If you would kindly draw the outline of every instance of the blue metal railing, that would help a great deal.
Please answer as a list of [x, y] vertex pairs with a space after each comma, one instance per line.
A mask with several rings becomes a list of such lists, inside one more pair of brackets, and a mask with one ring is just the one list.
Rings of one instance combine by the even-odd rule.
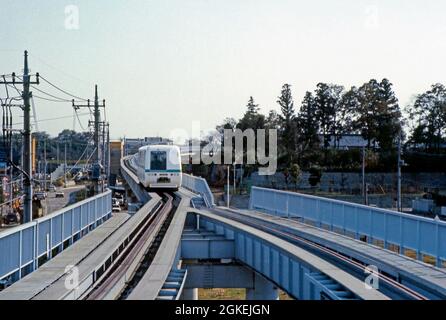
[[210, 207], [215, 206], [214, 197], [208, 185], [206, 180], [204, 178], [198, 177], [183, 173], [182, 176], [182, 187], [183, 187], [195, 193], [196, 193], [200, 194], [203, 198], [207, 206]]
[[33, 271], [39, 267], [39, 259], [51, 259], [54, 251], [58, 253], [109, 218], [112, 212], [112, 191], [107, 191], [103, 193], [54, 212], [46, 216], [25, 224], [0, 232], [0, 279], [7, 279], [13, 282], [18, 280], [25, 275]]
[[250, 209], [261, 211], [278, 216], [292, 218], [298, 218], [315, 225], [339, 233], [352, 235], [357, 239], [365, 239], [370, 243], [381, 243], [386, 248], [397, 246], [399, 252], [408, 254], [411, 250], [418, 260], [435, 259], [436, 266], [444, 266], [446, 259], [446, 222], [384, 209], [314, 196], [257, 187], [252, 187], [250, 198]]

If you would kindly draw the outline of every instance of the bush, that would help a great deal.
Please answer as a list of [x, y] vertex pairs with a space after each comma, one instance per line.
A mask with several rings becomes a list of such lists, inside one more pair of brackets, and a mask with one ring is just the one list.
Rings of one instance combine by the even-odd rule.
[[290, 176], [291, 176], [293, 181], [296, 186], [296, 188], [298, 183], [299, 183], [301, 175], [301, 170], [298, 164], [293, 164], [291, 167], [290, 172]]
[[314, 187], [320, 183], [322, 175], [322, 168], [319, 166], [312, 166], [309, 170], [310, 176], [308, 181], [311, 186]]

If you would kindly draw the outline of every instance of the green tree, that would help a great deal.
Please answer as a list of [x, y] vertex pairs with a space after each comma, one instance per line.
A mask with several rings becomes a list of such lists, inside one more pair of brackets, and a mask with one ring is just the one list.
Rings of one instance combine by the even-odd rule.
[[242, 130], [242, 131], [248, 129], [253, 129], [255, 132], [257, 129], [261, 129], [265, 127], [265, 116], [259, 113], [259, 107], [257, 103], [256, 105], [252, 96], [251, 96], [249, 100], [247, 105], [247, 109], [242, 119], [238, 122], [237, 127], [238, 128]]
[[379, 84], [374, 78], [368, 82], [362, 85], [358, 90], [358, 103], [357, 118], [354, 125], [355, 129], [361, 132], [363, 138], [367, 140], [367, 145], [369, 149], [373, 144], [376, 148], [376, 139], [378, 132], [378, 126], [377, 119], [379, 100]]
[[277, 102], [281, 108], [281, 134], [282, 146], [286, 161], [288, 164], [293, 158], [295, 153], [296, 129], [294, 121], [295, 115], [294, 107], [294, 103], [291, 91], [291, 85], [287, 84], [283, 84], [281, 94], [278, 98]]
[[275, 129], [280, 130], [281, 122], [281, 118], [279, 114], [275, 111], [274, 110], [270, 110], [265, 120], [265, 128], [270, 129]]
[[317, 109], [314, 98], [311, 92], [306, 92], [296, 119], [298, 134], [298, 143], [300, 151], [303, 152], [314, 149], [318, 149], [320, 143], [318, 135], [319, 127], [319, 123], [317, 117]]
[[319, 166], [313, 165], [309, 170], [310, 175], [308, 181], [309, 179], [309, 184], [313, 187], [317, 186], [320, 183], [322, 175], [322, 168]]
[[381, 149], [385, 151], [391, 150], [395, 145], [395, 143], [401, 131], [401, 114], [398, 102], [392, 88], [392, 84], [388, 79], [384, 79], [380, 82], [373, 79], [359, 88], [357, 92], [357, 99], [358, 103], [356, 119], [355, 118], [353, 128], [360, 131], [363, 137], [367, 140], [369, 149], [372, 145], [376, 148], [378, 144]]
[[392, 149], [395, 145], [399, 135], [402, 129], [401, 124], [401, 114], [398, 102], [398, 100], [393, 92], [392, 85], [387, 79], [383, 79], [380, 84], [378, 93], [379, 95], [377, 111], [377, 118], [376, 120], [378, 124], [377, 128], [376, 139], [381, 149], [387, 151]]
[[446, 129], [446, 87], [440, 83], [432, 85], [431, 89], [417, 96], [415, 102], [406, 109], [409, 115], [409, 120], [415, 124], [410, 139], [412, 143], [419, 144], [425, 144], [426, 151], [436, 149], [438, 153], [440, 149], [440, 145], [444, 140], [444, 136]]
[[319, 83], [315, 92], [315, 98], [314, 98], [316, 109], [316, 116], [318, 120], [321, 132], [323, 136], [323, 143], [324, 149], [328, 148], [330, 143], [331, 137], [336, 137], [342, 131], [340, 127], [341, 123], [340, 118], [338, 117], [340, 108], [341, 94], [344, 88], [342, 86], [322, 83]]
[[356, 133], [359, 131], [355, 127], [355, 123], [357, 120], [359, 107], [358, 92], [358, 88], [352, 86], [348, 91], [344, 92], [341, 98], [340, 105], [340, 110], [339, 119], [342, 124], [342, 131], [341, 129], [342, 134], [347, 134]]
[[300, 180], [301, 174], [301, 170], [298, 164], [296, 164], [296, 163], [292, 165], [290, 169], [290, 175], [292, 179], [294, 184], [295, 184], [295, 188], [297, 189], [298, 184]]

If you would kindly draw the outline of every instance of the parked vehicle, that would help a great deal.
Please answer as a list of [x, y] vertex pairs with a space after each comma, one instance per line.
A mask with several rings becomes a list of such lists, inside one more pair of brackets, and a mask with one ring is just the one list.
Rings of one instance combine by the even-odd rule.
[[112, 212], [121, 212], [121, 207], [118, 205], [113, 205], [112, 208]]
[[14, 212], [11, 212], [4, 216], [4, 223], [8, 225], [11, 224], [15, 224], [19, 223], [20, 218], [19, 218], [18, 214]]
[[8, 279], [9, 280], [5, 279], [1, 279], [3, 280], [0, 280], [0, 290], [4, 290], [5, 289], [11, 285], [11, 281]]
[[55, 197], [58, 198], [64, 198], [64, 193], [59, 191], [60, 192], [56, 192]]
[[43, 191], [38, 191], [40, 192], [35, 192], [34, 195], [38, 200], [45, 200], [47, 197], [47, 193]]

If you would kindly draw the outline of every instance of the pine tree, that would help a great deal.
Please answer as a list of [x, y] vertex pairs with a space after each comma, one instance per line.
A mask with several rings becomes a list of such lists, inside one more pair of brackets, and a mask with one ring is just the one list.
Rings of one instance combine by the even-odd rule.
[[359, 88], [357, 93], [358, 103], [358, 107], [357, 118], [354, 125], [355, 129], [359, 130], [364, 138], [368, 141], [368, 147], [379, 145], [382, 150], [391, 150], [394, 146], [397, 139], [401, 131], [401, 114], [398, 103], [398, 100], [393, 92], [392, 85], [389, 80], [383, 79], [380, 83], [373, 79]]
[[263, 129], [265, 126], [265, 116], [261, 114], [258, 113], [259, 109], [260, 109], [258, 104], [255, 104], [253, 97], [251, 96], [246, 107], [247, 107], [247, 110], [244, 115], [242, 119], [241, 118], [236, 127], [242, 130], [251, 129], [255, 131], [258, 129]]
[[358, 116], [355, 122], [354, 127], [361, 132], [363, 138], [367, 140], [367, 146], [369, 149], [372, 145], [372, 142], [375, 146], [378, 130], [378, 126], [377, 119], [379, 100], [379, 93], [380, 87], [378, 82], [374, 79], [362, 85], [358, 90]]
[[355, 127], [355, 123], [357, 120], [359, 107], [358, 94], [358, 88], [352, 86], [351, 89], [345, 92], [342, 96], [340, 104], [339, 119], [341, 123], [342, 129], [342, 133], [345, 134], [350, 133], [348, 134], [355, 133], [358, 131]]
[[295, 115], [294, 106], [294, 102], [292, 96], [291, 89], [291, 85], [287, 84], [284, 84], [282, 88], [281, 94], [278, 98], [277, 103], [280, 105], [282, 114], [284, 119], [284, 123], [290, 124], [293, 119]]
[[340, 106], [341, 94], [343, 90], [343, 86], [324, 84], [326, 83], [319, 83], [315, 92], [316, 115], [319, 123], [321, 132], [323, 136], [323, 141], [324, 149], [328, 148], [332, 136], [336, 137], [340, 131], [340, 123], [338, 119], [339, 110]]
[[253, 97], [251, 96], [248, 102], [247, 109], [248, 109], [247, 113], [253, 114], [257, 114], [259, 110], [260, 109], [258, 104], [255, 104]]
[[382, 150], [391, 150], [395, 145], [402, 128], [401, 125], [401, 113], [399, 107], [398, 100], [393, 92], [392, 85], [388, 79], [383, 79], [380, 84], [378, 93], [379, 95], [378, 99], [377, 116], [376, 120], [378, 124], [377, 129], [376, 139], [379, 145]]
[[300, 149], [304, 152], [309, 149], [317, 148], [319, 145], [318, 130], [319, 132], [319, 123], [317, 119], [317, 111], [314, 98], [311, 92], [306, 92], [300, 109], [296, 119], [298, 130], [298, 142]]
[[280, 130], [281, 123], [281, 119], [279, 114], [275, 111], [274, 110], [270, 110], [267, 117], [265, 121], [265, 127], [268, 129], [275, 129]]
[[281, 138], [283, 142], [284, 152], [286, 156], [287, 163], [290, 163], [294, 156], [295, 150], [296, 132], [294, 122], [295, 114], [294, 107], [294, 103], [291, 91], [291, 85], [287, 84], [283, 84], [281, 94], [278, 98], [277, 103], [280, 105], [282, 114], [281, 121]]

